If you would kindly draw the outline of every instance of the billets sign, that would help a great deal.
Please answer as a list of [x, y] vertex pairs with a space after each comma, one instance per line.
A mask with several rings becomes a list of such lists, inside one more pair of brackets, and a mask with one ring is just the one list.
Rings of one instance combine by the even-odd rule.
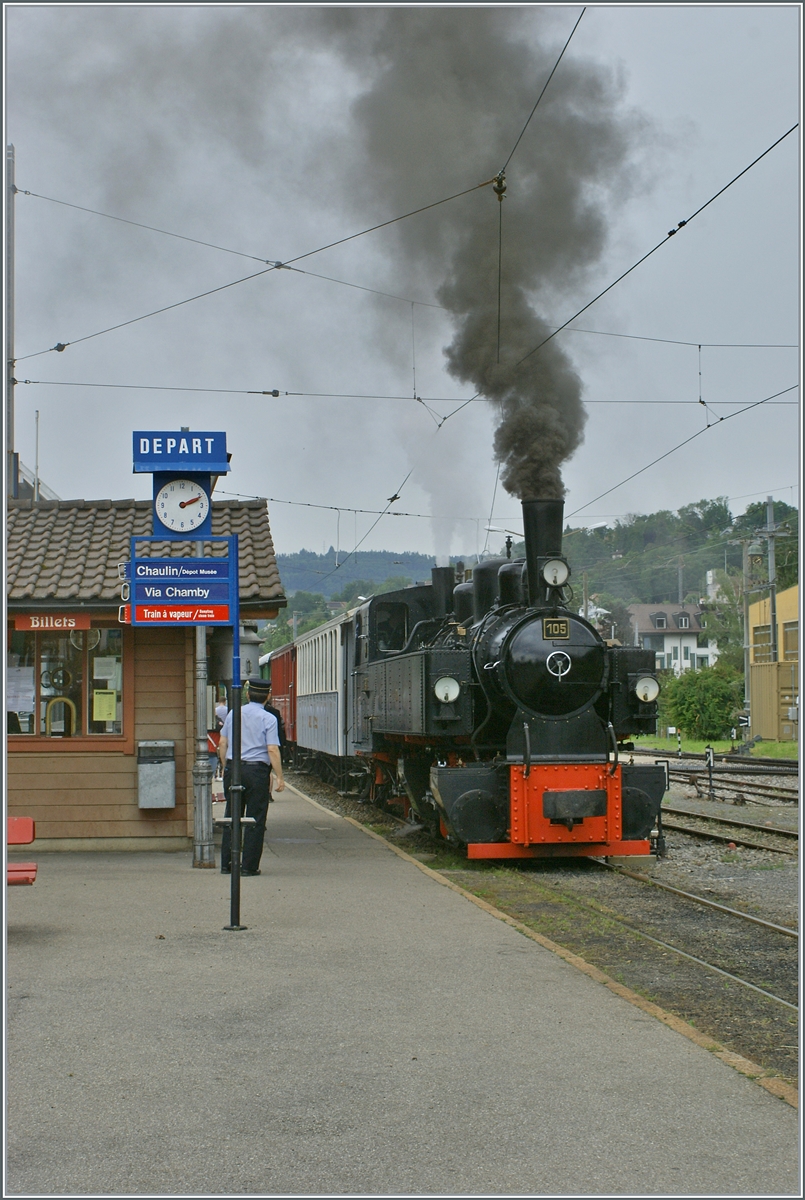
[[226, 433], [221, 431], [133, 431], [133, 472], [138, 473], [173, 472], [223, 474], [229, 472], [226, 441]]
[[37, 614], [14, 615], [15, 630], [80, 630], [91, 629], [91, 617], [89, 613], [41, 613]]

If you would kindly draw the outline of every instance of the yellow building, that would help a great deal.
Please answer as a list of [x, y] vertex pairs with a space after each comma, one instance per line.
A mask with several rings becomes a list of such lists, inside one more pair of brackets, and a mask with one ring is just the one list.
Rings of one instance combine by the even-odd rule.
[[773, 652], [770, 601], [768, 597], [749, 606], [751, 734], [766, 739], [783, 741], [798, 740], [799, 686], [799, 585], [778, 593], [776, 601], [776, 628], [777, 661], [773, 661]]

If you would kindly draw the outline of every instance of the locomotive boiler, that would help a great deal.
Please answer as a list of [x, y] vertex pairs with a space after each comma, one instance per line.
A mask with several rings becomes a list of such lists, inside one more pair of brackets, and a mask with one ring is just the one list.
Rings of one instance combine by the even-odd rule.
[[517, 858], [563, 855], [642, 855], [660, 848], [660, 807], [666, 784], [664, 767], [623, 761], [630, 736], [655, 731], [659, 686], [653, 674], [654, 652], [605, 641], [593, 625], [568, 607], [570, 567], [562, 552], [563, 502], [554, 499], [524, 501], [525, 560], [489, 559], [476, 565], [471, 581], [455, 583], [453, 567], [434, 567], [431, 581], [379, 596], [296, 643], [295, 743], [306, 752], [325, 753], [352, 765], [352, 775], [366, 779], [377, 798], [401, 793], [419, 820], [466, 848], [469, 858]]

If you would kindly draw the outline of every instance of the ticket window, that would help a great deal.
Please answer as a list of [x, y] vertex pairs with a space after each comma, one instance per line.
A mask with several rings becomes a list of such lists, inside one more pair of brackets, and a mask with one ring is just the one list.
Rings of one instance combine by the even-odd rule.
[[91, 735], [120, 735], [122, 731], [122, 630], [89, 630], [34, 632], [13, 631], [9, 634], [7, 657], [7, 733], [58, 738]]

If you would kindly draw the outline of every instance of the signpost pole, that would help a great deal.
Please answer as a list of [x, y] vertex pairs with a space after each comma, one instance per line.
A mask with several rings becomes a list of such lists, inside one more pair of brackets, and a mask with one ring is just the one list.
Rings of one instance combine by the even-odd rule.
[[241, 876], [241, 827], [242, 805], [241, 760], [241, 716], [242, 690], [239, 637], [239, 590], [238, 539], [236, 534], [230, 540], [230, 584], [231, 594], [230, 613], [233, 629], [232, 710], [232, 760], [230, 790], [231, 804], [231, 879], [230, 924], [224, 928], [233, 932], [247, 929], [240, 922]]

